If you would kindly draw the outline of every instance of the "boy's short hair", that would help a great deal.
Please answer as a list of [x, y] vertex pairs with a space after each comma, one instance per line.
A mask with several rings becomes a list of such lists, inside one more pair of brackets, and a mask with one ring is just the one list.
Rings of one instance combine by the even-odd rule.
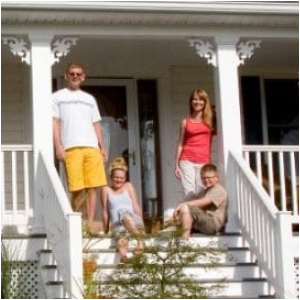
[[213, 172], [218, 173], [217, 167], [213, 164], [204, 164], [206, 165], [202, 166], [201, 170], [201, 174], [203, 174], [207, 172]]
[[75, 68], [81, 68], [84, 72], [84, 68], [83, 64], [82, 64], [78, 62], [71, 62], [67, 65], [66, 70], [67, 73], [70, 69]]

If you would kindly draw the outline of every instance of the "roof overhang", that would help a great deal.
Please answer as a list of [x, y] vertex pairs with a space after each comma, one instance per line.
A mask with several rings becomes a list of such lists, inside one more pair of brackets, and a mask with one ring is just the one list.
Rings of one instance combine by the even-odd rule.
[[274, 1], [270, 2], [260, 1], [146, 1], [40, 1], [14, 1], [2, 0], [1, 6], [2, 8], [2, 26], [17, 25], [27, 26], [46, 25], [64, 26], [73, 25], [120, 25], [173, 26], [177, 25], [186, 26], [204, 25], [211, 26], [257, 26], [280, 27], [299, 27], [299, 8], [298, 1]]

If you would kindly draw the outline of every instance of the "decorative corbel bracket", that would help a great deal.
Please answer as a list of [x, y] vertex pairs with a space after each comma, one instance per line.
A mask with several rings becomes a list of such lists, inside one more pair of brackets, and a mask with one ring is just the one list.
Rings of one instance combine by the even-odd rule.
[[196, 38], [189, 38], [189, 45], [195, 47], [196, 49], [196, 51], [201, 58], [206, 58], [208, 63], [216, 67], [217, 63], [216, 62], [216, 56], [215, 51], [212, 44], [210, 42], [201, 40], [202, 39]]
[[28, 45], [28, 44], [23, 38], [19, 38], [11, 36], [6, 36], [8, 37], [2, 37], [2, 40], [4, 44], [9, 46], [10, 49], [13, 54], [18, 56], [21, 57], [21, 61], [27, 63], [29, 66], [30, 64], [30, 51]]
[[240, 64], [244, 64], [246, 59], [250, 58], [253, 54], [255, 49], [259, 47], [260, 47], [260, 45], [261, 41], [257, 40], [247, 40], [249, 41], [241, 42], [237, 45], [237, 54], [240, 61]]
[[65, 57], [70, 51], [71, 46], [76, 45], [77, 45], [77, 42], [78, 38], [76, 37], [63, 37], [65, 38], [55, 40], [52, 44], [52, 52], [54, 57], [53, 58], [53, 64], [59, 61], [61, 57]]

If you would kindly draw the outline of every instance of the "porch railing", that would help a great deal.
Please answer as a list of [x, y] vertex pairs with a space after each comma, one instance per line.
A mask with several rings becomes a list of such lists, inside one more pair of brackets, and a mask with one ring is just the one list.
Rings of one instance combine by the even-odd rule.
[[261, 185], [245, 161], [233, 153], [230, 153], [228, 163], [228, 177], [230, 181], [230, 195], [229, 195], [235, 209], [236, 216], [242, 232], [243, 236], [248, 242], [252, 250], [258, 259], [260, 264], [275, 292], [277, 298], [288, 298], [286, 299], [296, 298], [294, 271], [294, 261], [293, 242], [291, 226], [291, 212], [280, 212], [276, 207], [265, 190]]
[[2, 192], [1, 207], [1, 223], [2, 227], [9, 226], [14, 228], [17, 233], [28, 233], [30, 224], [34, 224], [33, 206], [34, 208], [33, 193], [36, 190], [37, 201], [42, 202], [40, 214], [42, 215], [49, 245], [52, 249], [58, 265], [59, 273], [62, 275], [66, 290], [70, 297], [81, 299], [83, 290], [82, 276], [82, 256], [81, 215], [72, 211], [69, 201], [60, 179], [53, 164], [47, 163], [41, 152], [38, 161], [36, 177], [34, 179], [33, 156], [33, 149], [32, 145], [1, 145], [1, 170], [2, 174], [1, 183]]
[[67, 294], [72, 298], [82, 299], [83, 285], [82, 254], [82, 233], [81, 214], [73, 212], [66, 194], [55, 168], [53, 164], [48, 162], [40, 152], [38, 161], [37, 172], [38, 183], [39, 201], [43, 201], [43, 212], [44, 224], [49, 244], [53, 251], [57, 262], [59, 271], [63, 278]]
[[295, 146], [249, 145], [243, 145], [243, 155], [246, 161], [253, 171], [268, 193], [278, 209], [282, 211], [292, 211], [293, 223], [299, 223], [299, 147]]
[[2, 227], [7, 226], [12, 227], [9, 229], [21, 233], [25, 233], [27, 230], [33, 216], [32, 179], [33, 170], [32, 163], [32, 159], [33, 149], [32, 145], [2, 145], [1, 148], [1, 193], [1, 219]]

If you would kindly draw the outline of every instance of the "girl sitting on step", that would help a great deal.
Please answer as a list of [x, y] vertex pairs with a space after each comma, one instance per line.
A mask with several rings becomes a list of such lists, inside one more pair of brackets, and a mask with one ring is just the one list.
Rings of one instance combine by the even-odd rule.
[[133, 252], [137, 255], [142, 254], [144, 249], [144, 243], [143, 239], [144, 233], [144, 227], [142, 213], [137, 197], [135, 189], [131, 183], [127, 181], [127, 175], [128, 167], [123, 157], [117, 157], [112, 162], [109, 169], [109, 175], [111, 180], [111, 184], [102, 188], [101, 195], [102, 209], [105, 232], [108, 232], [110, 226], [113, 234], [117, 241], [117, 247], [120, 257], [120, 262], [125, 262], [127, 258], [129, 236], [131, 236], [137, 239], [137, 245]]

